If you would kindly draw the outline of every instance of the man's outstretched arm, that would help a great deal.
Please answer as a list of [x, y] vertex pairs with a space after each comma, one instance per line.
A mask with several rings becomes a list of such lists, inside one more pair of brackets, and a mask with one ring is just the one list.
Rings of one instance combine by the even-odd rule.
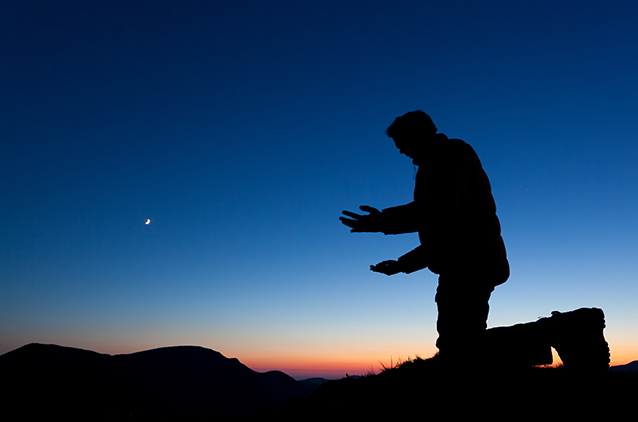
[[340, 217], [341, 222], [345, 225], [351, 228], [351, 232], [382, 232], [385, 234], [395, 234], [410, 233], [418, 231], [418, 215], [417, 206], [412, 202], [408, 204], [389, 208], [380, 211], [375, 208], [365, 205], [360, 206], [361, 210], [368, 213], [363, 215], [347, 211], [342, 212], [345, 216]]
[[377, 272], [388, 275], [393, 275], [401, 272], [406, 273], [411, 273], [423, 269], [427, 267], [427, 258], [424, 246], [418, 246], [418, 247], [402, 256], [397, 260], [390, 260], [381, 262], [375, 265], [370, 266], [371, 271]]

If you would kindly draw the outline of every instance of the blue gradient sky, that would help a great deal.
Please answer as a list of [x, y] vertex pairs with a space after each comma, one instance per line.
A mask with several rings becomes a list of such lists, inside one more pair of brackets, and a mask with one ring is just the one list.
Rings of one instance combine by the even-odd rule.
[[116, 354], [178, 344], [194, 344], [212, 348], [257, 370], [281, 369], [294, 376], [315, 375], [340, 376], [379, 368], [379, 363], [435, 354], [436, 276], [426, 271], [389, 278], [369, 271], [370, 264], [400, 256], [419, 242], [416, 235], [351, 234], [338, 220], [341, 211], [367, 204], [383, 208], [411, 201], [414, 168], [383, 133], [397, 115], [419, 108], [430, 114], [442, 133], [472, 143], [490, 176], [512, 268], [511, 280], [496, 290], [491, 301], [490, 327], [532, 321], [551, 312], [594, 306], [604, 308], [613, 365], [638, 359], [637, 255], [638, 107], [638, 3], [631, 1], [260, 1], [102, 2], [25, 0], [0, 5], [1, 72], [0, 215], [0, 354], [31, 342], [53, 343]]

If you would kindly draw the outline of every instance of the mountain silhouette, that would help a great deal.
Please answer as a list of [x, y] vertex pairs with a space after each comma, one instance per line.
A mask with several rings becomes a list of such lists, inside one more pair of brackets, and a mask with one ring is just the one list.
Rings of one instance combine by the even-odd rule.
[[136, 353], [113, 356], [75, 348], [33, 343], [0, 356], [0, 377], [2, 388], [0, 403], [0, 417], [19, 417], [24, 420], [39, 417], [61, 416], [65, 418], [156, 420], [195, 419], [224, 420], [249, 414], [255, 410], [278, 406], [290, 397], [311, 393], [319, 384], [297, 381], [282, 372], [274, 371], [263, 373], [255, 372], [235, 359], [226, 358], [219, 352], [196, 346], [180, 346], [155, 349]]
[[638, 373], [638, 360], [637, 360], [627, 364], [614, 366], [610, 368], [610, 371], [615, 372], [617, 372]]

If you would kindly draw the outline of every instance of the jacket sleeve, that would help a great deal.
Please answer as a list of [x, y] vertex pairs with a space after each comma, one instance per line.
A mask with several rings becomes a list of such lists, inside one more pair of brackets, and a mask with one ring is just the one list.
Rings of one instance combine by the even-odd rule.
[[417, 232], [419, 229], [418, 206], [413, 202], [399, 206], [388, 208], [382, 210], [382, 232], [387, 235], [392, 234], [400, 234]]
[[418, 247], [400, 257], [398, 260], [402, 272], [407, 273], [411, 273], [425, 268], [428, 266], [428, 262], [426, 250], [423, 246], [418, 246]]

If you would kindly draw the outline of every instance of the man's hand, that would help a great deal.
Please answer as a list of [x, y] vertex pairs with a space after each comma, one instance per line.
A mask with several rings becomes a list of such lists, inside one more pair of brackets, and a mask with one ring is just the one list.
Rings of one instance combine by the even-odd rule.
[[343, 224], [351, 228], [351, 232], [381, 232], [381, 211], [369, 206], [363, 205], [359, 207], [362, 211], [369, 213], [366, 215], [361, 215], [347, 211], [342, 212], [346, 217], [341, 217], [339, 218]]
[[401, 272], [400, 265], [398, 261], [394, 260], [388, 260], [379, 263], [375, 265], [370, 266], [371, 271], [381, 273], [390, 276]]

